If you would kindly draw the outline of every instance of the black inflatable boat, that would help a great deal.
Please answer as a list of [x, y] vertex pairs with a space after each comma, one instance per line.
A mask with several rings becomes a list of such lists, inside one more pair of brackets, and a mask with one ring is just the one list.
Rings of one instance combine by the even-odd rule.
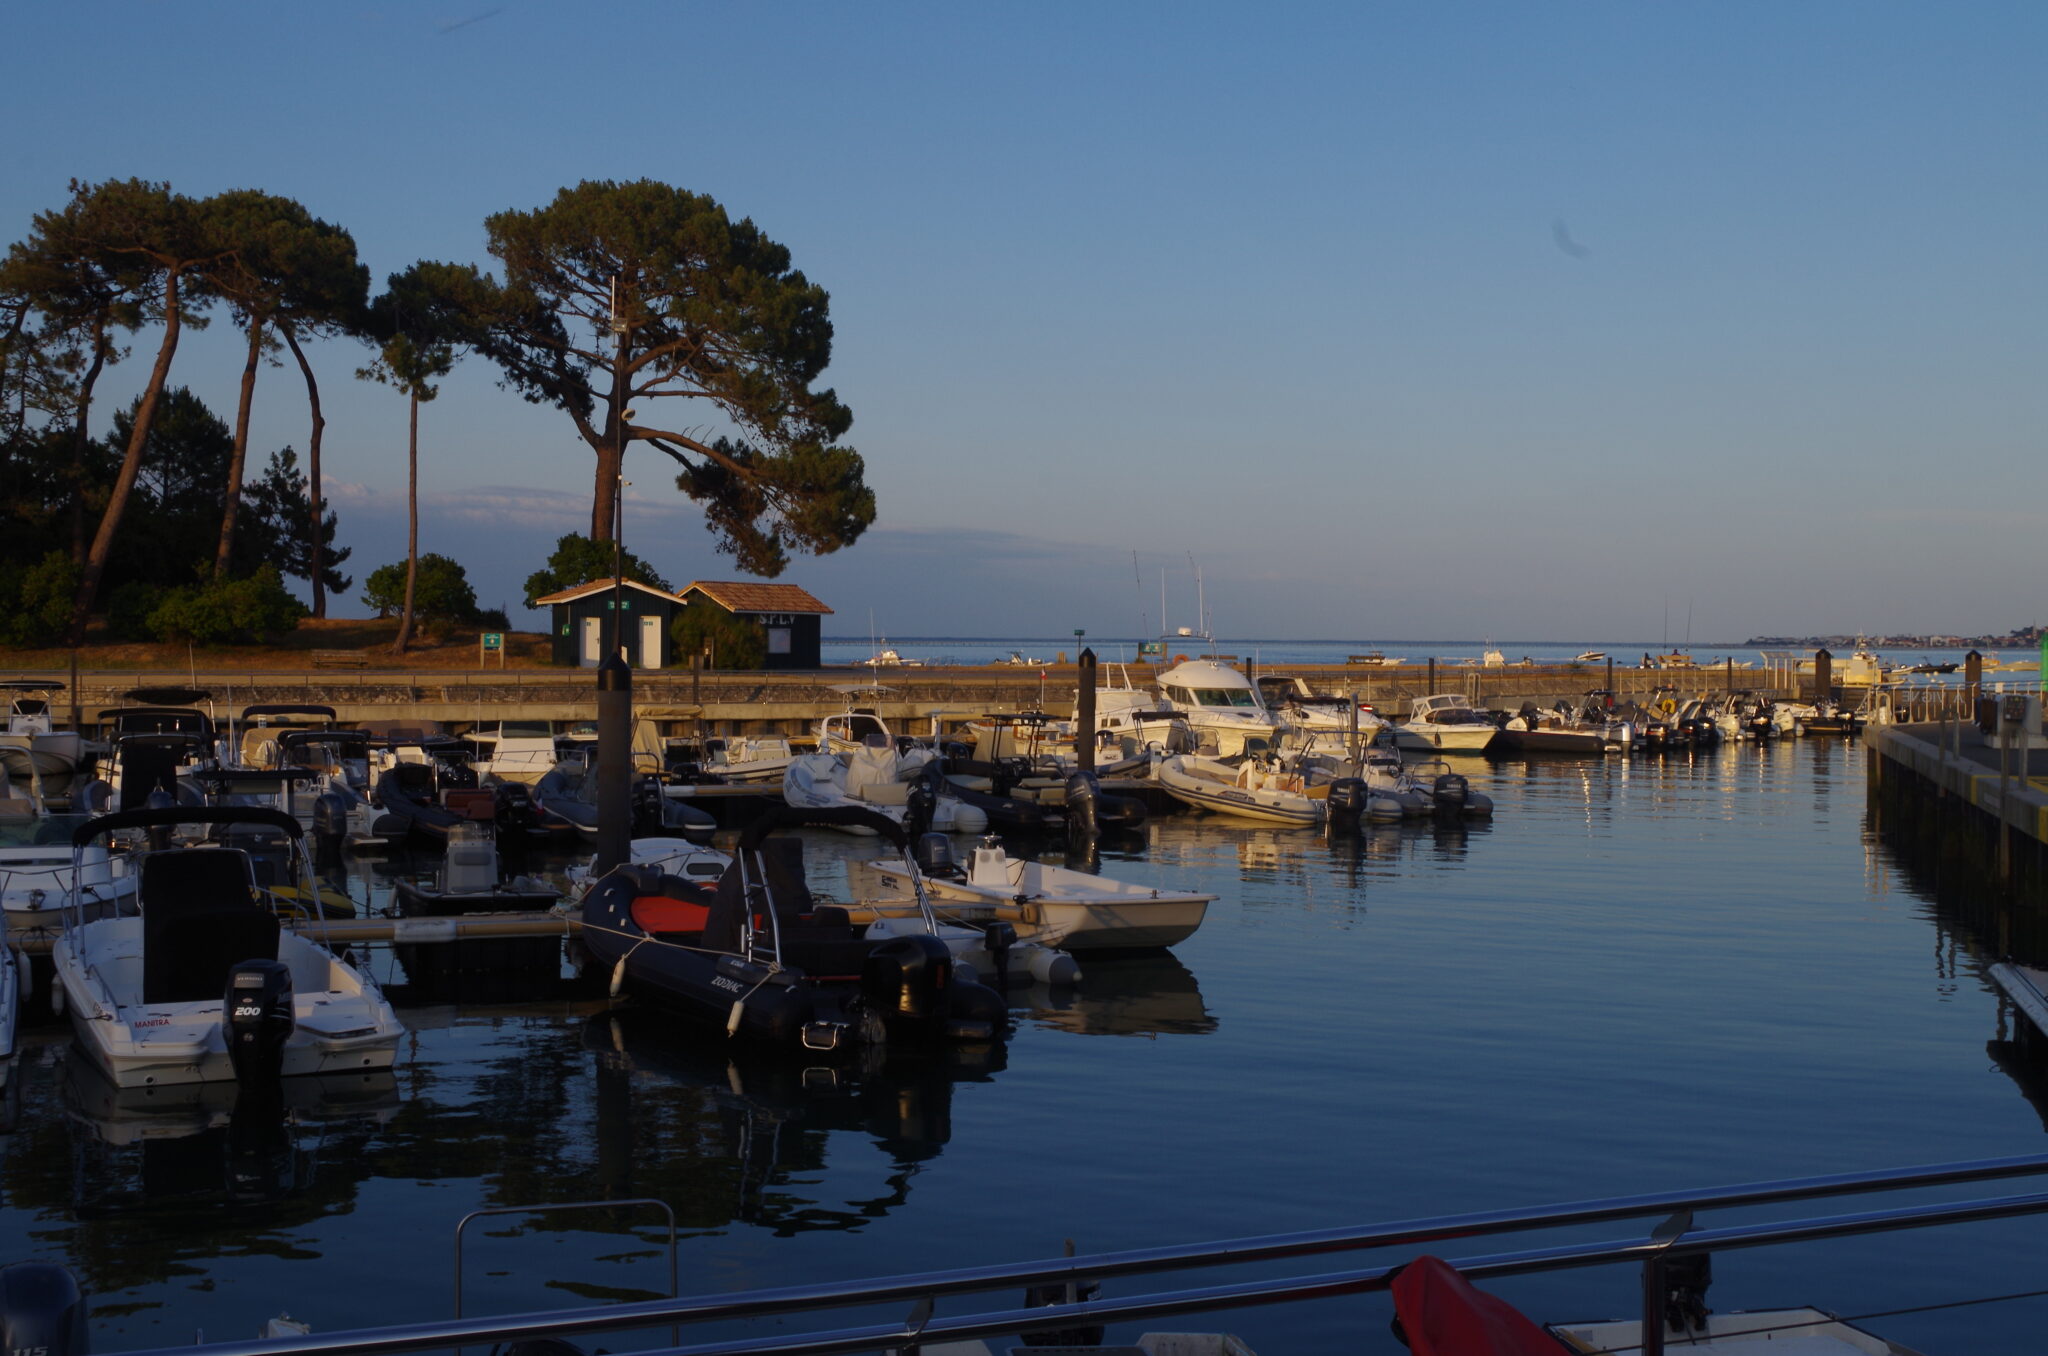
[[784, 806], [769, 810], [742, 832], [732, 865], [712, 890], [644, 868], [618, 866], [592, 888], [582, 903], [582, 943], [597, 964], [612, 971], [612, 992], [647, 999], [724, 1028], [732, 1036], [821, 1053], [882, 1044], [911, 1046], [998, 1040], [1005, 1034], [1005, 1005], [997, 992], [955, 974], [952, 956], [939, 938], [920, 934], [872, 940], [837, 907], [814, 903], [803, 876], [800, 840], [768, 837], [774, 829], [806, 825], [865, 826], [907, 852], [909, 839], [892, 818], [858, 807], [808, 809]]

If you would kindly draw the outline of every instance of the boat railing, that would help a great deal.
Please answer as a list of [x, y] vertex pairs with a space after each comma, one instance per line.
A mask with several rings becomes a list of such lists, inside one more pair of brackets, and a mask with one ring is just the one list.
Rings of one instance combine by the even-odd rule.
[[[1465, 1276], [1481, 1280], [1599, 1265], [1635, 1264], [1642, 1271], [1643, 1356], [1662, 1356], [1666, 1271], [1674, 1262], [1711, 1253], [2048, 1213], [2048, 1191], [1885, 1207], [1838, 1214], [1697, 1229], [1694, 1215], [1706, 1211], [1958, 1185], [2048, 1173], [2048, 1155], [2030, 1155], [1602, 1199], [1023, 1262], [910, 1273], [862, 1281], [819, 1282], [734, 1293], [626, 1302], [597, 1309], [551, 1310], [206, 1346], [207, 1356], [365, 1356], [452, 1346], [790, 1315], [795, 1312], [893, 1304], [914, 1305], [907, 1318], [803, 1333], [787, 1331], [662, 1349], [646, 1356], [815, 1356], [908, 1348], [1061, 1327], [1143, 1321], [1235, 1308], [1387, 1291], [1407, 1257], [1387, 1264], [942, 1317], [932, 1311], [941, 1297], [1023, 1287], [1066, 1286], [1071, 1295], [1107, 1279], [1379, 1249], [1411, 1248], [1445, 1241], [1645, 1218], [1660, 1220], [1645, 1236], [1535, 1247], [1450, 1259]], [[134, 1356], [191, 1356], [194, 1347], [154, 1349]]]

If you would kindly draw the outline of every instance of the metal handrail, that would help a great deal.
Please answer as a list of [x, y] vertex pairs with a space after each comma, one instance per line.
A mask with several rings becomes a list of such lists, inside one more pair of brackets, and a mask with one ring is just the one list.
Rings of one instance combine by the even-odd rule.
[[[211, 1345], [208, 1356], [365, 1356], [454, 1345], [608, 1331], [935, 1298], [943, 1295], [1422, 1243], [1679, 1212], [1929, 1187], [2048, 1173], [2048, 1153], [1863, 1173], [1816, 1176], [1710, 1189], [1636, 1195], [1515, 1210], [1485, 1211], [1363, 1227], [1352, 1227], [902, 1275], [866, 1281], [816, 1283], [710, 1296], [376, 1328], [326, 1335]], [[1317, 1275], [1248, 1282], [919, 1322], [876, 1325], [795, 1336], [775, 1335], [678, 1348], [645, 1356], [818, 1356], [1055, 1327], [1153, 1318], [1202, 1311], [1385, 1290], [1399, 1264]], [[2048, 1212], [2048, 1191], [1954, 1203], [1925, 1205], [1596, 1243], [1559, 1245], [1462, 1259], [1454, 1263], [1465, 1275], [1480, 1279], [1592, 1265], [1637, 1262], [1652, 1270], [1675, 1257], [1721, 1249], [1754, 1247]], [[1661, 1346], [1661, 1316], [1643, 1333], [1646, 1356]], [[186, 1347], [151, 1350], [133, 1356], [191, 1356]]]

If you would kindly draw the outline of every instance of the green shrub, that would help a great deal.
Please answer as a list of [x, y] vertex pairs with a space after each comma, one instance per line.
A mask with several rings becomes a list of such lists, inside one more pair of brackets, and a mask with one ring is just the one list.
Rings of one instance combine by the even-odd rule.
[[765, 667], [767, 652], [765, 627], [707, 603], [694, 603], [682, 609], [671, 624], [670, 633], [675, 643], [678, 662], [687, 663], [690, 657], [711, 650], [711, 666], [723, 669], [757, 669]]
[[170, 590], [148, 615], [147, 630], [159, 640], [209, 645], [259, 642], [272, 635], [295, 628], [309, 610], [286, 590], [275, 567], [266, 564], [250, 577], [212, 582]]
[[15, 647], [39, 647], [61, 643], [68, 631], [80, 573], [65, 552], [52, 550], [34, 565], [0, 566], [0, 641]]
[[[593, 581], [613, 578], [616, 553], [613, 544], [571, 533], [559, 538], [545, 568], [530, 575], [525, 584], [525, 604], [531, 607], [537, 598]], [[629, 551], [624, 551], [618, 566], [625, 578], [667, 591], [672, 587], [646, 563]]]
[[166, 596], [167, 590], [162, 585], [135, 578], [122, 584], [107, 596], [105, 615], [109, 631], [115, 639], [130, 641], [151, 639], [150, 617]]
[[[420, 624], [472, 624], [480, 618], [473, 587], [467, 582], [465, 569], [455, 560], [435, 552], [419, 556], [414, 592], [414, 620]], [[362, 601], [381, 617], [396, 616], [403, 610], [407, 565], [401, 560], [374, 570], [366, 579]]]

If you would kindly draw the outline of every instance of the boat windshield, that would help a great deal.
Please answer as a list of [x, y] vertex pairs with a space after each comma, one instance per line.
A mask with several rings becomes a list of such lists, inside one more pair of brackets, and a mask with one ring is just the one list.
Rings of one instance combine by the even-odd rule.
[[1205, 688], [1187, 689], [1170, 686], [1167, 690], [1170, 698], [1180, 704], [1187, 706], [1252, 708], [1258, 707], [1257, 699], [1250, 688]]
[[31, 818], [0, 818], [0, 848], [11, 848], [58, 845], [62, 847], [68, 860], [72, 834], [76, 827], [88, 821], [92, 816], [81, 814], [54, 814]]

